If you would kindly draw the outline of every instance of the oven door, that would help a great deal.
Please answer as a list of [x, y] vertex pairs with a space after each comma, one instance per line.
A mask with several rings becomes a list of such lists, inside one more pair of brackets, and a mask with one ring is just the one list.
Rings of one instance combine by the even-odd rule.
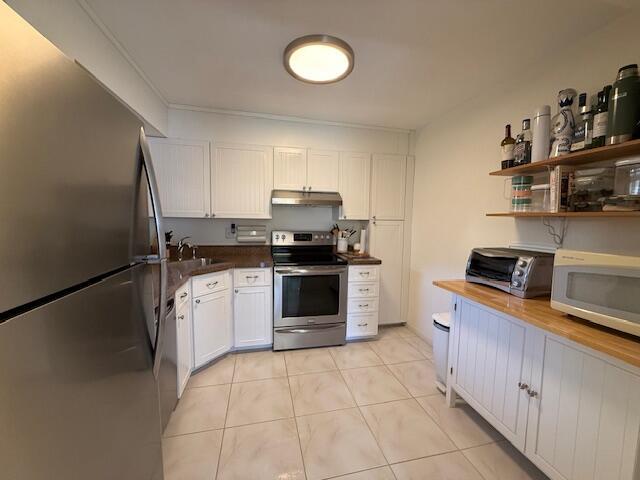
[[564, 265], [555, 265], [553, 277], [551, 306], [555, 309], [577, 316], [608, 327], [635, 335], [640, 337], [640, 269], [617, 266], [579, 265]]
[[286, 267], [275, 267], [274, 274], [274, 327], [303, 326], [342, 323], [346, 322], [347, 290], [347, 266], [288, 266]]

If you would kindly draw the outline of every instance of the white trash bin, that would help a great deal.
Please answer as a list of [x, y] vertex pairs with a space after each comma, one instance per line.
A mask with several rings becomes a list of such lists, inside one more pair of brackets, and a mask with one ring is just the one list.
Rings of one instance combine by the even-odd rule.
[[436, 386], [442, 393], [446, 393], [448, 354], [450, 325], [451, 317], [451, 312], [433, 313], [433, 351], [436, 374]]

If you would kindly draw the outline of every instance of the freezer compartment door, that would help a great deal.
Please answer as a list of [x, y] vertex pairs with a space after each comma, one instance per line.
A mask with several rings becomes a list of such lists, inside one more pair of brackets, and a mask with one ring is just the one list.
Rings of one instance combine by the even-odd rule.
[[0, 2], [0, 187], [3, 199], [0, 203], [0, 273], [0, 313], [25, 304], [115, 270], [130, 263], [131, 229], [136, 179], [140, 158], [139, 133], [142, 122], [85, 71], [64, 55], [4, 3]]
[[81, 479], [106, 480], [135, 480], [161, 477], [161, 431], [157, 383], [152, 371], [152, 343], [144, 317], [143, 304], [151, 302], [151, 298], [141, 298], [141, 291], [134, 280], [145, 266], [141, 265], [0, 324], [0, 462], [3, 478], [36, 480]]

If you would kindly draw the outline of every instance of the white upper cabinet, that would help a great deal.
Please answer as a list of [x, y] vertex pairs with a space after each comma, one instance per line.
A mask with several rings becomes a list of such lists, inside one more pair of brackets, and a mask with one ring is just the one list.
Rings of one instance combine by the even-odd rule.
[[315, 150], [309, 149], [307, 153], [307, 188], [313, 191], [326, 192], [338, 192], [339, 188], [339, 152], [326, 150]]
[[188, 140], [149, 138], [150, 148], [158, 185], [163, 215], [167, 217], [207, 217], [211, 214], [210, 205], [210, 155], [208, 142]]
[[367, 153], [340, 152], [339, 163], [339, 192], [342, 198], [343, 203], [340, 214], [340, 219], [359, 220], [369, 220], [370, 183], [371, 163], [371, 155]]
[[373, 219], [380, 220], [403, 220], [405, 212], [405, 199], [407, 160], [406, 156], [386, 154], [373, 154], [373, 162], [371, 186], [372, 190], [371, 199], [371, 215]]
[[273, 186], [273, 147], [215, 143], [212, 147], [212, 168], [211, 174], [212, 196], [212, 215], [217, 218], [249, 218], [253, 219], [270, 218], [271, 194]]
[[302, 148], [274, 147], [274, 189], [285, 190], [302, 190], [307, 184], [307, 150]]

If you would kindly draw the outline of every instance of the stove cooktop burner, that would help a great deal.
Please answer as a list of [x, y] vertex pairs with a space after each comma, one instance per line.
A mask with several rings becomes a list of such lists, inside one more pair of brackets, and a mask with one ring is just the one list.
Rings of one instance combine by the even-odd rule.
[[272, 255], [274, 264], [283, 266], [287, 265], [292, 266], [302, 266], [306, 265], [310, 266], [319, 265], [343, 265], [347, 264], [347, 261], [332, 253], [319, 253], [308, 252], [304, 253], [273, 253]]

